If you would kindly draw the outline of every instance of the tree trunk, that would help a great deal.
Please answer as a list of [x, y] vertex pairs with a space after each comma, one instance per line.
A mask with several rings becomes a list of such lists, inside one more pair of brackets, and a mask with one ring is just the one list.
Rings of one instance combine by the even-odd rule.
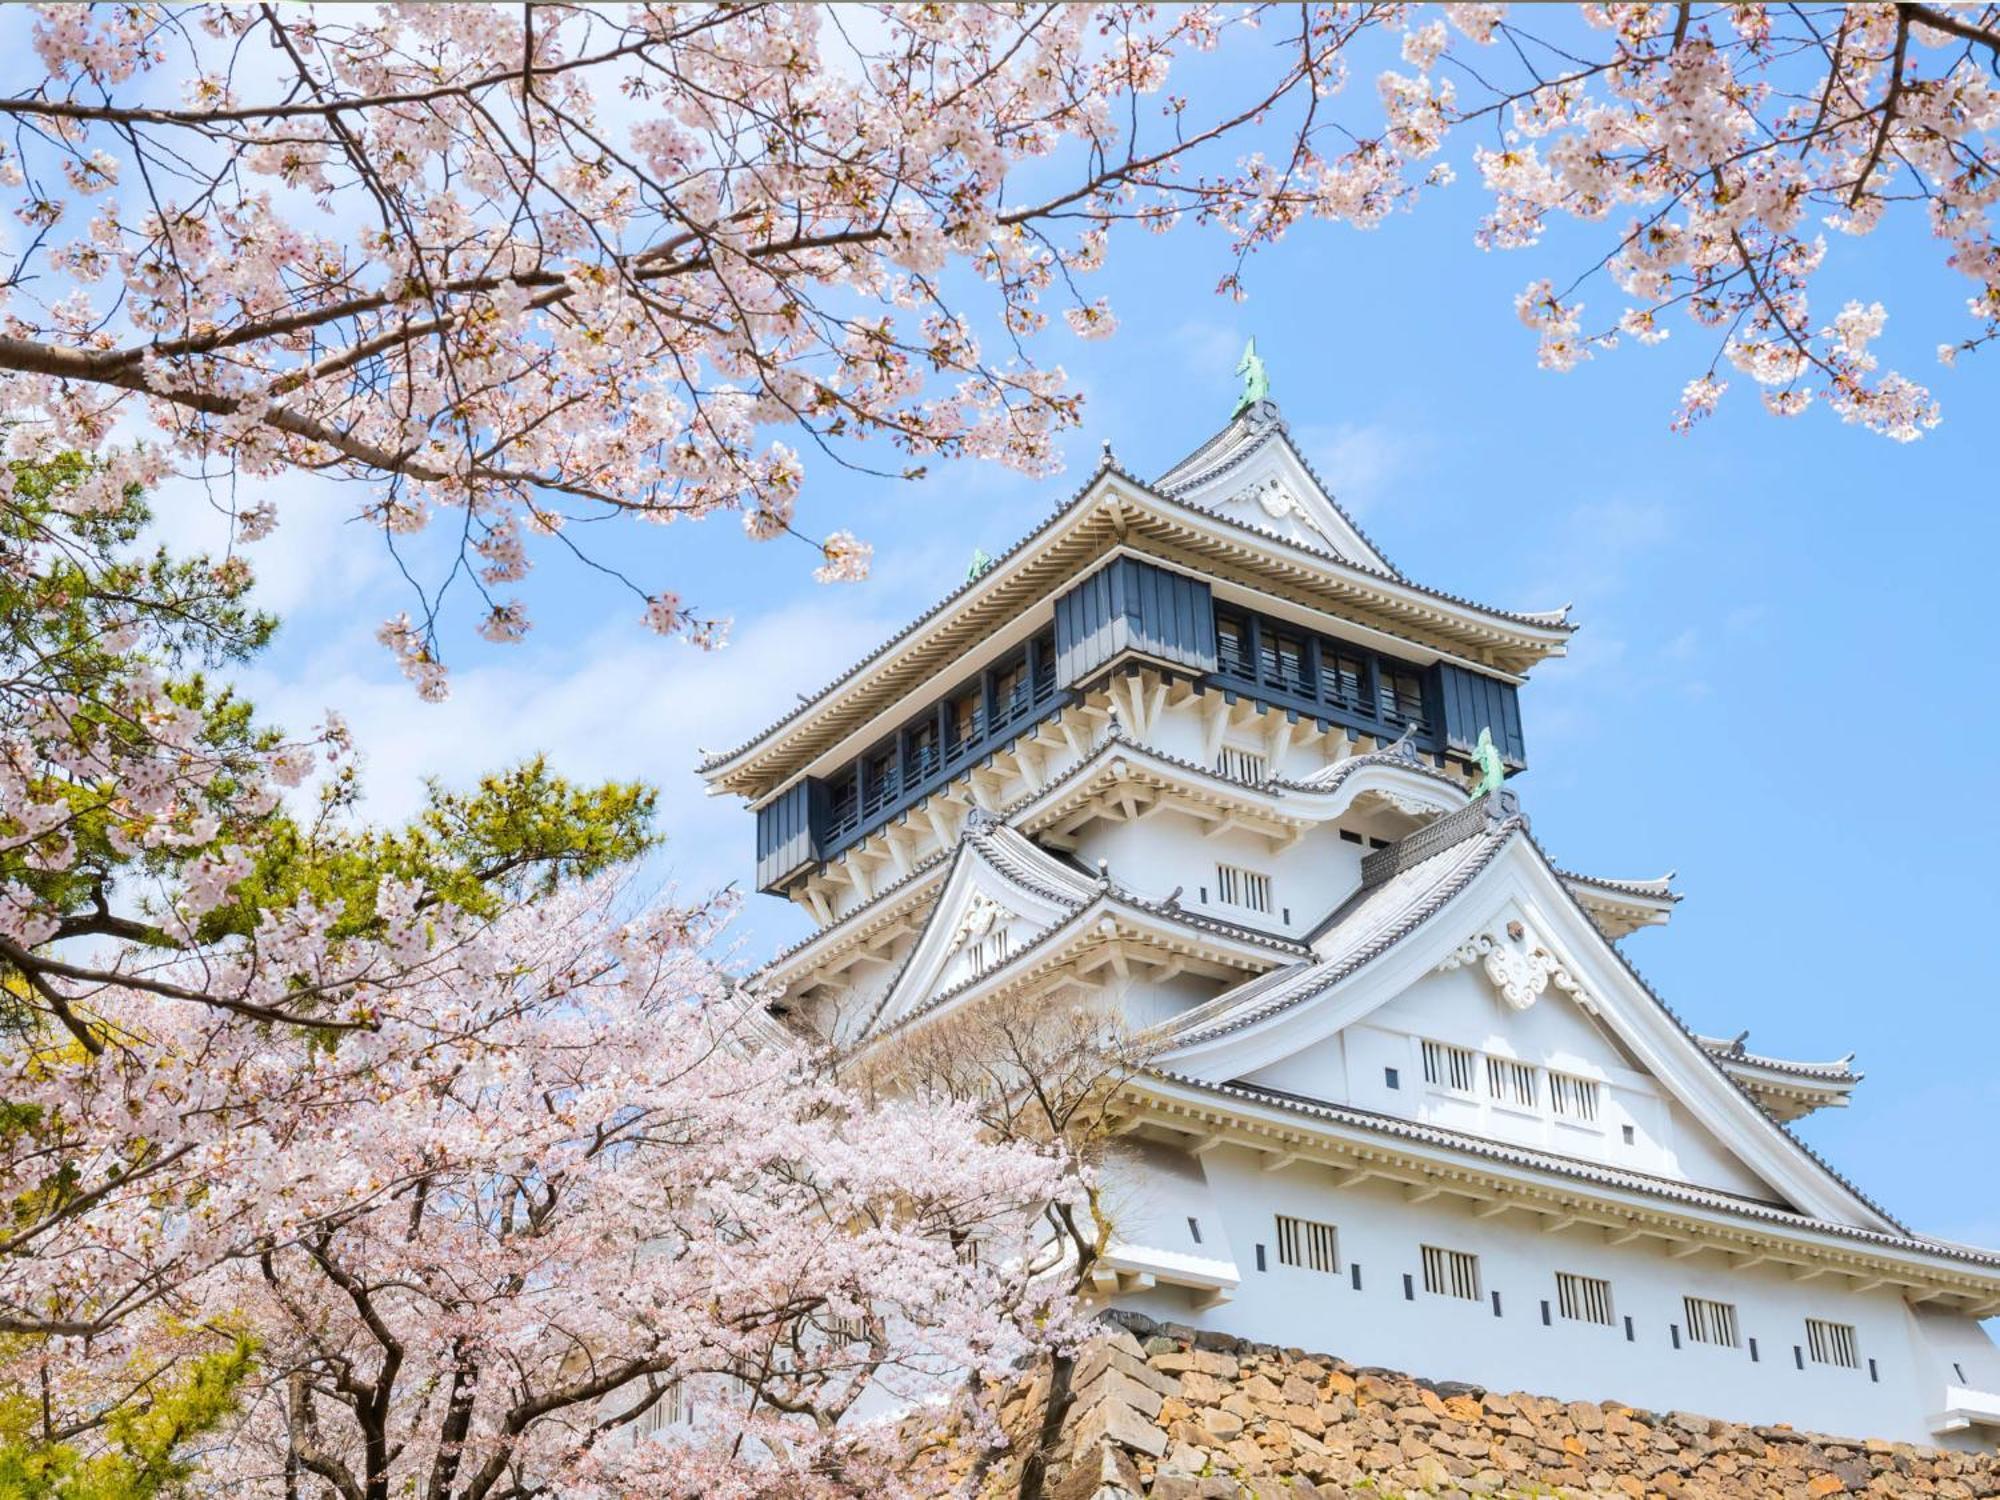
[[1016, 1500], [1041, 1500], [1045, 1490], [1048, 1466], [1060, 1439], [1062, 1428], [1073, 1401], [1072, 1383], [1075, 1361], [1071, 1354], [1059, 1352], [1051, 1357], [1049, 1389], [1035, 1446], [1024, 1461]]

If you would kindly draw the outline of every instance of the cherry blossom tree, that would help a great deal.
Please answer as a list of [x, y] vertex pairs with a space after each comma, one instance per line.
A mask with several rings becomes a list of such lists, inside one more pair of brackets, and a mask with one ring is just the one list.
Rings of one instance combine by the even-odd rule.
[[[426, 694], [446, 691], [436, 623], [447, 589], [472, 592], [487, 636], [516, 640], [530, 620], [511, 592], [540, 546], [579, 547], [577, 522], [621, 514], [662, 523], [734, 511], [754, 539], [794, 534], [807, 460], [862, 464], [887, 443], [895, 473], [966, 455], [1046, 473], [1081, 406], [1037, 336], [1052, 313], [1085, 338], [1115, 329], [1112, 306], [1085, 289], [1121, 223], [1161, 230], [1191, 216], [1227, 231], [1226, 291], [1246, 288], [1245, 258], [1308, 217], [1372, 227], [1448, 179], [1454, 131], [1494, 198], [1482, 245], [1529, 248], [1557, 218], [1605, 226], [1594, 258], [1536, 278], [1518, 301], [1547, 367], [1568, 368], [1624, 338], [1652, 343], [1684, 312], [1700, 337], [1681, 422], [1708, 411], [1735, 370], [1788, 415], [1820, 396], [1846, 419], [1907, 439], [1937, 419], [1922, 384], [1876, 365], [1881, 304], [1816, 309], [1807, 294], [1830, 241], [1921, 209], [1973, 306], [1949, 353], [1990, 340], [2000, 308], [2000, 253], [1993, 240], [1996, 8], [1913, 5], [1259, 6], [438, 6], [374, 9], [251, 6], [46, 6], [30, 28], [47, 77], [0, 102], [14, 129], [1, 162], [21, 230], [6, 260], [0, 386], [16, 454], [82, 446], [97, 459], [101, 495], [178, 470], [220, 481], [244, 540], [275, 523], [267, 482], [300, 469], [354, 480], [389, 546], [442, 523], [450, 557], [380, 634]], [[635, 607], [654, 628], [708, 642], [720, 626], [667, 580], [634, 580]], [[845, 530], [812, 531], [822, 578], [858, 577], [869, 548]], [[1579, 286], [1608, 278], [1623, 307], [1586, 309]]]
[[[972, 1110], [988, 1138], [1040, 1147], [1059, 1145], [1065, 1158], [1082, 1166], [1070, 1192], [1051, 1194], [1039, 1207], [1046, 1231], [1041, 1265], [1079, 1305], [1104, 1291], [1108, 1273], [1103, 1264], [1125, 1206], [1107, 1199], [1102, 1168], [1120, 1131], [1112, 1106], [1119, 1088], [1147, 1064], [1149, 1046], [1097, 1008], [1057, 1006], [1026, 1010], [988, 1005], [926, 1025], [888, 1047], [857, 1060], [871, 1088]], [[1016, 1500], [1040, 1500], [1074, 1397], [1075, 1353], [1058, 1342], [1050, 1351], [1034, 1431], [1011, 1433], [1011, 1451], [989, 1448], [976, 1472], [1003, 1465], [1012, 1470]]]
[[[36, 1275], [79, 1303], [141, 1262], [200, 1255], [208, 1271], [173, 1276], [156, 1315], [130, 1314], [90, 1344], [43, 1344], [32, 1356], [84, 1407], [104, 1386], [252, 1329], [258, 1353], [237, 1420], [202, 1457], [208, 1492], [342, 1496], [663, 1495], [884, 1493], [886, 1448], [846, 1420], [867, 1395], [879, 1408], [949, 1391], [966, 1370], [998, 1371], [1068, 1329], [1055, 1289], [1033, 1278], [1034, 1210], [1067, 1189], [1060, 1153], [986, 1141], [969, 1112], [919, 1103], [865, 1104], [776, 1038], [763, 1039], [699, 952], [702, 916], [665, 908], [622, 916], [615, 885], [578, 883], [479, 921], [443, 908], [416, 923], [414, 887], [385, 887], [386, 945], [405, 949], [406, 983], [373, 1027], [325, 1049], [248, 1041], [242, 1027], [163, 996], [121, 996], [123, 1029], [147, 1040], [112, 1067], [61, 1066], [16, 1093], [70, 1133], [140, 1160], [155, 1140], [185, 1152], [147, 1182], [146, 1197], [180, 1206], [164, 1223], [128, 1200], [68, 1218]], [[693, 1423], [661, 1440], [639, 1440], [660, 1402], [695, 1406]]]
[[[711, 953], [727, 902], [689, 909], [632, 898], [614, 872], [646, 844], [647, 797], [632, 787], [573, 788], [534, 764], [433, 802], [406, 830], [353, 824], [344, 734], [285, 740], [196, 668], [256, 651], [269, 624], [244, 608], [242, 573], [204, 558], [129, 555], [146, 517], [136, 494], [75, 506], [96, 470], [72, 460], [15, 467], [0, 592], [0, 1195], [0, 1469], [47, 1496], [159, 1494], [188, 1475], [245, 1494], [509, 1496], [553, 1485], [564, 1494], [889, 1493], [884, 1446], [855, 1420], [1070, 1337], [1070, 1309], [1033, 1241], [1037, 1213], [1086, 1183], [1056, 1143], [992, 1140], [972, 1112], [945, 1102], [871, 1103], [730, 989]], [[668, 1452], [632, 1439], [661, 1400], [687, 1393], [708, 1416]], [[336, 767], [314, 821], [300, 821], [278, 793], [331, 758]]]

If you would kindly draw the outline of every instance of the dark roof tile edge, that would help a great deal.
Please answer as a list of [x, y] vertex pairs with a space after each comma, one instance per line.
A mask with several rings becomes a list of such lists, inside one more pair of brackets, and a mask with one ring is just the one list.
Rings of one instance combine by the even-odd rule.
[[[1161, 485], [1158, 492], [1177, 498], [1182, 491], [1229, 472], [1246, 462], [1275, 435], [1282, 442], [1339, 517], [1384, 564], [1390, 576], [1403, 580], [1402, 572], [1338, 499], [1332, 488], [1317, 471], [1303, 451], [1290, 437], [1288, 426], [1280, 416], [1267, 430], [1226, 460], [1169, 486]], [[1191, 462], [1227, 432], [1226, 427], [1222, 433], [1162, 473], [1162, 478]]]
[[[1048, 518], [993, 559], [989, 567], [955, 588], [831, 682], [736, 747], [704, 757], [695, 768], [702, 775], [736, 759], [802, 716], [972, 591], [998, 567], [1012, 559], [1067, 514], [1107, 471], [1165, 502], [1264, 539], [1296, 546], [1281, 535], [1163, 493], [1111, 461], [1101, 461], [1086, 481], [1057, 506]], [[1386, 572], [1351, 560], [1335, 558], [1339, 564], [1376, 579], [1395, 584], [1444, 603], [1476, 611], [1532, 629], [1561, 629], [1573, 633], [1575, 627], [1565, 621], [1559, 626], [1533, 614], [1507, 610], [1415, 583], [1398, 573]]]
[[2000, 1269], [2000, 1253], [1916, 1235], [1899, 1225], [1901, 1233], [1893, 1234], [1816, 1218], [1769, 1205], [1759, 1200], [1607, 1167], [1564, 1156], [1508, 1146], [1440, 1127], [1236, 1083], [1217, 1083], [1161, 1069], [1147, 1069], [1167, 1080], [1230, 1097], [1237, 1097], [1337, 1119], [1386, 1134], [1427, 1141], [1480, 1156], [1548, 1170], [1607, 1185], [1623, 1186], [1679, 1201], [1712, 1205], [1726, 1210], [1848, 1238], [1934, 1254]]

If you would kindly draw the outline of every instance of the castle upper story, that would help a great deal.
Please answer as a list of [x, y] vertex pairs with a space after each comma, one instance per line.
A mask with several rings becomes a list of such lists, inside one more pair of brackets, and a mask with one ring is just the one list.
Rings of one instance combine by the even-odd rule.
[[1412, 583], [1341, 509], [1292, 442], [1275, 404], [1263, 399], [1150, 485], [1127, 473], [1108, 455], [1081, 489], [1036, 530], [862, 662], [757, 737], [701, 766], [713, 791], [744, 796], [757, 813], [757, 887], [798, 901], [826, 924], [951, 846], [970, 809], [999, 813], [1079, 767], [1111, 727], [1178, 760], [1251, 784], [1309, 777], [1352, 755], [1407, 740], [1430, 765], [1468, 775], [1479, 734], [1486, 730], [1509, 771], [1527, 764], [1517, 690], [1536, 663], [1562, 652], [1572, 629], [1564, 609], [1537, 613], [1497, 609]]

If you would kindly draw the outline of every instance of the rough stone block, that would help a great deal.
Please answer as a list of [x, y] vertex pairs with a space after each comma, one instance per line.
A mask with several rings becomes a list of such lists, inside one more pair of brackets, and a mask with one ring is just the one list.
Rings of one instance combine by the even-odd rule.
[[1080, 1390], [1088, 1386], [1107, 1370], [1114, 1370], [1165, 1395], [1174, 1395], [1179, 1387], [1174, 1377], [1154, 1368], [1130, 1349], [1112, 1340], [1098, 1339], [1089, 1343], [1078, 1356], [1072, 1380], [1074, 1387]]
[[1133, 1409], [1149, 1421], [1155, 1421], [1160, 1415], [1164, 1398], [1156, 1389], [1135, 1380], [1121, 1370], [1110, 1366], [1101, 1366], [1092, 1382], [1077, 1389], [1076, 1404], [1078, 1410], [1088, 1410], [1105, 1401], [1117, 1401]]
[[1124, 1452], [1108, 1443], [1097, 1443], [1082, 1452], [1059, 1481], [1048, 1490], [1050, 1500], [1121, 1500], [1128, 1495], [1135, 1500], [1143, 1493], [1143, 1482], [1136, 1466]]

